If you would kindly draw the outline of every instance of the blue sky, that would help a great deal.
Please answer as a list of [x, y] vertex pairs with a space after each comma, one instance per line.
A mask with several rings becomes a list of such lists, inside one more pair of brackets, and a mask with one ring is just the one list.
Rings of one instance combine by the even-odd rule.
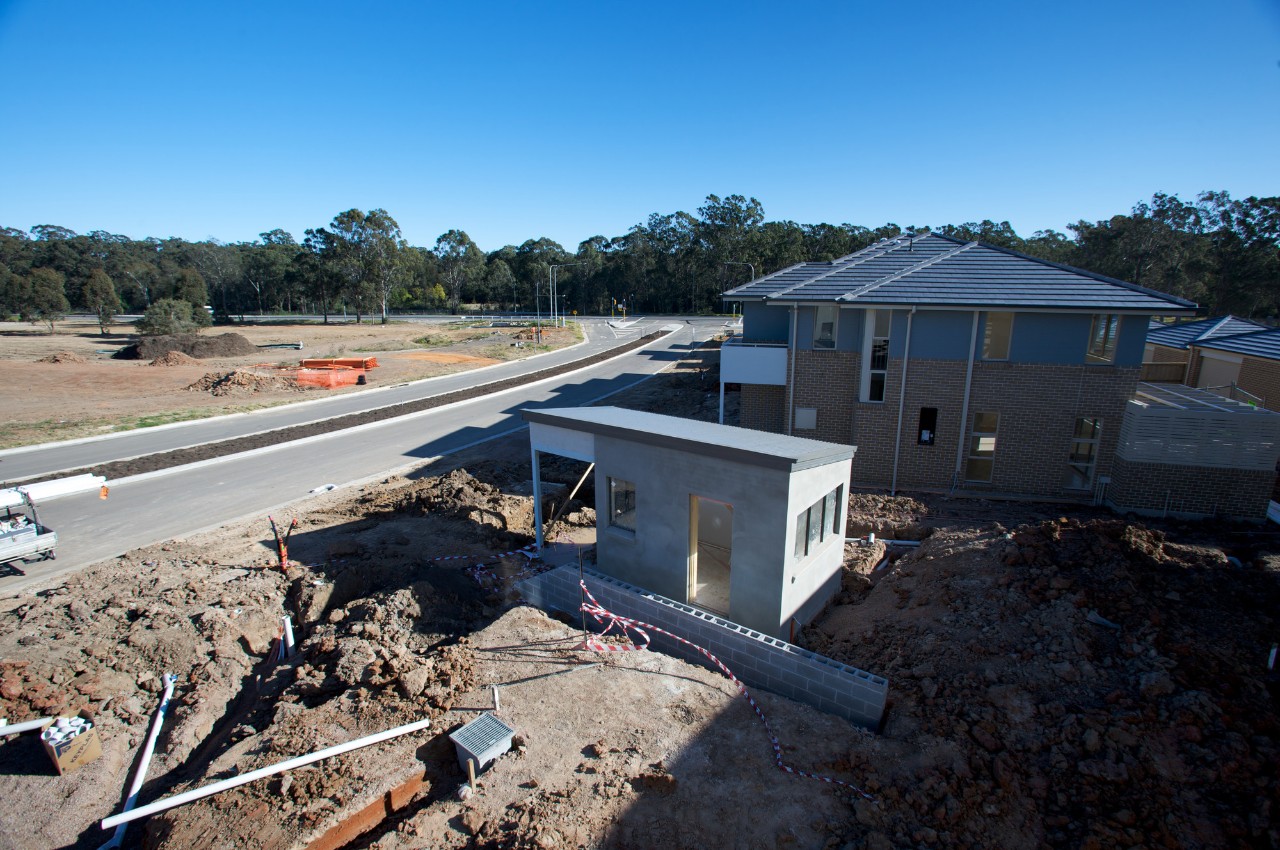
[[571, 249], [592, 235], [618, 236], [654, 212], [695, 211], [707, 194], [755, 196], [771, 221], [935, 225], [1005, 218], [1022, 234], [1121, 213], [1158, 190], [1190, 198], [1203, 189], [1224, 189], [1236, 196], [1280, 194], [1280, 0], [1032, 3], [453, 3], [119, 3], [0, 0], [0, 79], [7, 81], [0, 116], [0, 224], [26, 229], [38, 223], [143, 236], [248, 241], [277, 226], [298, 236], [350, 207], [388, 209], [412, 244], [429, 246], [447, 229], [463, 228], [486, 251], [545, 235]]

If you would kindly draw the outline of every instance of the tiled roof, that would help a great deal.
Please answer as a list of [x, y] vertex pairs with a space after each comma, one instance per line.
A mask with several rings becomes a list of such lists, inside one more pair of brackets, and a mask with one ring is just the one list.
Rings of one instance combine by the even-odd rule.
[[724, 298], [794, 302], [831, 302], [875, 305], [902, 305], [1115, 311], [1145, 311], [1157, 314], [1185, 314], [1195, 311], [1193, 303], [1111, 278], [977, 242], [967, 242], [931, 233], [912, 237], [900, 236], [878, 242], [863, 250], [827, 263], [800, 263], [725, 292]]
[[1265, 330], [1265, 326], [1229, 315], [1189, 322], [1166, 325], [1160, 325], [1158, 329], [1148, 330], [1147, 342], [1173, 348], [1186, 349], [1193, 343], [1198, 343], [1205, 340]]
[[1195, 343], [1198, 347], [1216, 350], [1221, 350], [1253, 356], [1280, 360], [1280, 327], [1218, 338]]

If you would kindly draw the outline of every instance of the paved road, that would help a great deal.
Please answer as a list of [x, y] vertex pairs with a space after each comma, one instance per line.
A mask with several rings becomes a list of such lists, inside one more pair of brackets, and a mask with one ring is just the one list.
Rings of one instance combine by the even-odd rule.
[[526, 407], [566, 407], [582, 405], [630, 386], [676, 362], [683, 352], [714, 335], [721, 323], [695, 321], [656, 343], [586, 369], [465, 402], [300, 441], [118, 481], [104, 502], [93, 493], [61, 498], [41, 506], [41, 520], [59, 532], [58, 560], [23, 566], [25, 574], [0, 577], [0, 597], [50, 583], [70, 571], [138, 547], [212, 528], [237, 518], [253, 515], [263, 516], [264, 546], [269, 535], [264, 515], [288, 503], [307, 498], [309, 490], [330, 483], [342, 485], [375, 479], [524, 427], [519, 411]]
[[[606, 320], [589, 319], [582, 322], [588, 341], [576, 346], [484, 368], [418, 381], [250, 412], [47, 445], [0, 451], [0, 480], [13, 484], [32, 477], [248, 435], [424, 398], [500, 380], [582, 359], [620, 345], [671, 321], [647, 320], [628, 328], [613, 328]], [[713, 320], [696, 320], [700, 324], [716, 325]]]

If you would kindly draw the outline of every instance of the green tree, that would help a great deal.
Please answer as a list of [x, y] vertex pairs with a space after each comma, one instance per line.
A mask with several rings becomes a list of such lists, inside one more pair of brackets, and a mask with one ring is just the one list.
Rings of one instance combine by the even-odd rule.
[[210, 324], [209, 316], [203, 306], [198, 307], [185, 300], [177, 299], [160, 299], [152, 304], [135, 326], [139, 334], [147, 335], [165, 335], [197, 332]]
[[437, 238], [433, 252], [437, 258], [439, 271], [448, 295], [450, 308], [457, 313], [462, 297], [463, 289], [482, 272], [485, 256], [464, 231], [451, 230]]
[[201, 313], [207, 316], [208, 312], [204, 309], [208, 302], [209, 292], [203, 276], [193, 268], [182, 268], [177, 271], [173, 280], [172, 293], [172, 299], [185, 301], [190, 304]]
[[96, 268], [91, 274], [83, 289], [83, 299], [87, 308], [96, 314], [102, 336], [106, 336], [116, 314], [121, 311], [122, 306], [113, 282], [106, 272]]
[[47, 323], [50, 335], [54, 335], [56, 322], [64, 318], [70, 307], [64, 291], [65, 278], [61, 273], [49, 268], [36, 268], [29, 274], [29, 314], [32, 319]]

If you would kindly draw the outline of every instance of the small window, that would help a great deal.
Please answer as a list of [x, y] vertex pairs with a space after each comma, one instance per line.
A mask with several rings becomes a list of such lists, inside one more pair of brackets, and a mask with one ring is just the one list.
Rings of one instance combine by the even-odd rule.
[[609, 525], [618, 528], [632, 532], [636, 532], [636, 499], [635, 486], [632, 482], [616, 478], [608, 477], [610, 508]]
[[1096, 464], [1101, 427], [1101, 418], [1078, 418], [1075, 424], [1064, 485], [1066, 489], [1088, 490], [1092, 486]]
[[999, 417], [998, 413], [979, 412], [974, 414], [966, 470], [966, 480], [974, 482], [988, 482], [992, 480]]
[[1095, 314], [1092, 319], [1086, 362], [1093, 363], [1114, 363], [1119, 324], [1119, 316], [1114, 314]]
[[802, 558], [815, 551], [821, 542], [836, 536], [844, 536], [844, 518], [841, 513], [843, 486], [839, 486], [807, 509], [799, 513], [796, 518], [793, 554], [796, 559]]
[[884, 402], [889, 354], [889, 342], [892, 314], [891, 310], [869, 310], [867, 314], [866, 329], [866, 337], [863, 347], [862, 384], [860, 400], [864, 402]]
[[982, 356], [984, 360], [1007, 360], [1009, 355], [1013, 318], [1013, 312], [987, 312], [983, 342], [983, 351]]
[[815, 321], [813, 339], [813, 349], [833, 349], [835, 345], [837, 313], [837, 306], [818, 306], [815, 312]]
[[796, 409], [794, 426], [796, 430], [813, 430], [817, 428], [817, 408], [809, 408], [801, 407]]
[[918, 444], [931, 446], [935, 444], [938, 409], [931, 407], [921, 408], [918, 429]]

